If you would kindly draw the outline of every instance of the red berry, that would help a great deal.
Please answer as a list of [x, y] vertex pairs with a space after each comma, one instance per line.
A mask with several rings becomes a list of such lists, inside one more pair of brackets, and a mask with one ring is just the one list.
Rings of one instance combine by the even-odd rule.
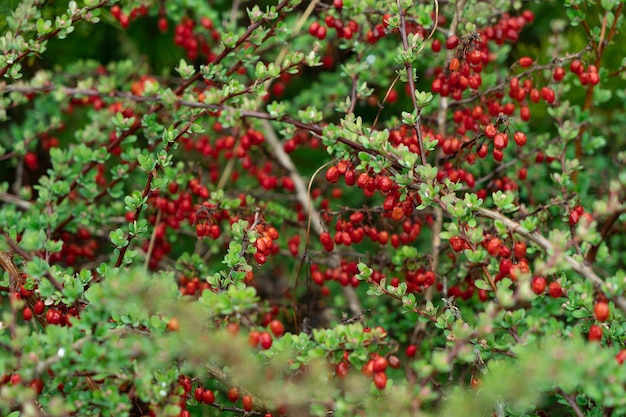
[[431, 44], [431, 50], [436, 53], [440, 52], [441, 50], [441, 41], [438, 39], [434, 39]]
[[540, 94], [538, 89], [534, 88], [530, 90], [529, 96], [530, 100], [534, 103], [538, 103], [540, 99]]
[[575, 74], [580, 74], [584, 69], [581, 61], [577, 59], [571, 62], [569, 67], [570, 71], [571, 72]]
[[494, 138], [494, 144], [495, 148], [499, 149], [503, 149], [507, 147], [508, 143], [508, 139], [506, 135], [501, 133], [498, 133]]
[[253, 410], [253, 400], [251, 396], [249, 395], [244, 395], [242, 399], [242, 401], [243, 409], [248, 412]]
[[44, 300], [37, 300], [34, 306], [34, 313], [37, 315], [39, 315], [43, 313], [45, 309], [45, 305], [43, 301]]
[[387, 382], [387, 377], [385, 373], [386, 372], [376, 372], [374, 375], [374, 383], [376, 387], [380, 390], [381, 390], [385, 389]]
[[239, 388], [233, 387], [232, 388], [231, 387], [227, 393], [227, 396], [228, 400], [234, 403], [234, 402], [238, 401], [240, 393], [238, 389]]
[[259, 335], [259, 343], [262, 349], [269, 349], [272, 345], [272, 338], [270, 333], [268, 332], [261, 332]]
[[399, 369], [401, 364], [399, 359], [398, 356], [392, 355], [390, 355], [388, 359], [389, 366], [394, 369]]
[[610, 311], [608, 303], [604, 301], [599, 301], [594, 307], [594, 314], [597, 321], [603, 322], [607, 320], [609, 316]]
[[491, 256], [496, 256], [499, 254], [500, 248], [502, 244], [501, 240], [497, 238], [493, 238], [488, 242], [487, 246], [487, 250]]
[[336, 367], [335, 374], [336, 372], [337, 377], [342, 378], [346, 377], [348, 373], [349, 369], [348, 365], [347, 363], [342, 361]]
[[202, 402], [206, 404], [212, 404], [215, 400], [215, 396], [212, 390], [206, 389], [205, 389], [202, 394]]
[[37, 394], [41, 394], [43, 390], [44, 386], [43, 380], [40, 378], [35, 378], [37, 379], [33, 379], [30, 384], [29, 384], [32, 389], [34, 389]]
[[258, 346], [260, 337], [260, 333], [257, 331], [251, 331], [248, 336], [248, 344], [253, 348]]
[[332, 166], [327, 170], [326, 175], [327, 180], [331, 183], [336, 183], [338, 180], [340, 175], [338, 170], [336, 166]]
[[283, 335], [285, 331], [284, 326], [279, 320], [272, 320], [268, 325], [271, 331], [274, 335], [274, 336], [279, 337]]
[[315, 36], [317, 36], [317, 33], [319, 29], [320, 25], [318, 22], [314, 22], [310, 25], [309, 30], [310, 35]]
[[531, 286], [532, 289], [535, 294], [540, 295], [545, 291], [546, 285], [546, 279], [543, 277], [534, 277], [532, 281]]
[[526, 56], [521, 58], [520, 57], [519, 63], [522, 68], [530, 67], [531, 66], [533, 62], [532, 58]]
[[616, 361], [620, 364], [623, 364], [626, 360], [626, 349], [622, 349], [615, 357]]
[[319, 40], [321, 40], [325, 39], [327, 32], [326, 27], [324, 26], [319, 26], [316, 36]]
[[167, 32], [168, 28], [168, 22], [167, 18], [163, 17], [160, 17], [157, 24], [160, 32], [163, 33]]
[[408, 346], [407, 345], [406, 352], [407, 357], [414, 357], [417, 351], [417, 346], [412, 344]]
[[553, 70], [553, 79], [557, 82], [561, 81], [564, 77], [565, 73], [565, 71], [563, 67], [558, 67]]
[[514, 140], [518, 146], [522, 146], [526, 144], [527, 138], [525, 134], [525, 133], [519, 131], [514, 134]]
[[59, 310], [55, 309], [49, 309], [46, 313], [46, 321], [50, 324], [56, 325], [61, 323], [63, 319], [63, 315], [62, 314]]
[[525, 242], [516, 242], [514, 245], [514, 253], [516, 258], [524, 258], [526, 254], [527, 246]]
[[31, 320], [33, 316], [33, 312], [29, 307], [25, 307], [23, 311], [23, 319], [27, 321]]
[[553, 90], [547, 87], [542, 87], [541, 92], [541, 94], [543, 98], [546, 102], [550, 104], [554, 102], [555, 98], [555, 94]]
[[450, 238], [450, 244], [452, 248], [455, 252], [459, 252], [463, 250], [465, 245], [465, 243], [463, 239], [459, 236], [454, 236]]
[[388, 365], [388, 360], [383, 356], [379, 356], [374, 360], [373, 364], [373, 368], [374, 372], [384, 372], [386, 369]]
[[24, 157], [24, 162], [27, 168], [32, 171], [38, 169], [38, 159], [36, 154], [32, 152], [27, 152]]
[[561, 286], [559, 282], [554, 281], [549, 284], [549, 290], [550, 296], [554, 298], [558, 298], [562, 296], [563, 295], [563, 291]]
[[372, 376], [374, 372], [373, 369], [373, 360], [369, 360], [363, 367], [361, 370], [362, 374], [368, 377]]
[[446, 40], [446, 48], [449, 49], [453, 49], [457, 47], [459, 43], [459, 38], [455, 35], [451, 36]]
[[591, 341], [601, 341], [603, 333], [603, 328], [595, 324], [590, 327], [588, 336], [588, 340]]
[[494, 138], [498, 132], [498, 131], [495, 125], [490, 123], [485, 128], [485, 135], [489, 138]]
[[201, 402], [202, 402], [204, 390], [202, 387], [197, 387], [194, 391], [194, 397], [196, 401]]
[[460, 62], [458, 58], [452, 58], [449, 64], [449, 70], [452, 71], [456, 71], [458, 70], [460, 66]]

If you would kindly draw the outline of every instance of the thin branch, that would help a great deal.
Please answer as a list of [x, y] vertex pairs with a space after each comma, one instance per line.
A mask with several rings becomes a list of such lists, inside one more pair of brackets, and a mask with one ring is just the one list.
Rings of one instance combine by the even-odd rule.
[[[417, 137], [421, 161], [422, 165], [426, 165], [427, 161], [426, 158], [426, 154], [423, 142], [423, 137], [421, 125], [421, 107], [418, 105], [415, 93], [415, 85], [412, 64], [407, 60], [405, 63], [405, 68], [410, 91], [410, 95], [417, 118], [414, 127]], [[408, 39], [405, 18], [406, 11], [402, 9], [400, 0], [397, 0], [397, 3], [400, 20], [400, 31], [404, 50], [408, 55], [410, 47], [408, 43]]]
[[577, 417], [585, 417], [585, 415], [576, 402], [574, 398], [573, 397], [567, 394], [560, 388], [557, 388], [557, 393], [561, 395], [568, 403], [571, 406]]

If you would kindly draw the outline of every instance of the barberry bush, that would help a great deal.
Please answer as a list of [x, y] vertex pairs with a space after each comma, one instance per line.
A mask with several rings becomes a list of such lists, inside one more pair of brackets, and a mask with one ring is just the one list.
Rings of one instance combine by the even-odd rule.
[[282, 1], [205, 0], [6, 0], [0, 6], [0, 120], [0, 413], [11, 417], [24, 416], [626, 416], [626, 186], [624, 2], [615, 0], [485, 1], [336, 0]]

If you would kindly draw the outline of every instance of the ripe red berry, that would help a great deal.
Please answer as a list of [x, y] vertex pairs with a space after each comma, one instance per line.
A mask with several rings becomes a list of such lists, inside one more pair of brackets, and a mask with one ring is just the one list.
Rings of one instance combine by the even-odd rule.
[[249, 395], [244, 395], [242, 399], [242, 401], [243, 409], [248, 412], [252, 411], [253, 407], [253, 400], [251, 396]]
[[554, 281], [549, 284], [549, 290], [550, 296], [554, 298], [558, 298], [562, 296], [563, 295], [563, 291], [561, 286], [559, 282], [555, 281]]
[[408, 346], [407, 345], [406, 352], [407, 357], [414, 357], [417, 351], [417, 346], [412, 344]]
[[494, 138], [498, 132], [498, 131], [495, 125], [491, 123], [485, 127], [485, 135], [489, 138]]
[[196, 401], [201, 402], [202, 402], [204, 390], [202, 387], [197, 387], [194, 391], [194, 397]]
[[455, 35], [451, 36], [446, 40], [446, 48], [449, 49], [453, 49], [457, 47], [459, 43], [459, 38]]
[[23, 319], [27, 321], [31, 320], [33, 316], [33, 311], [28, 307], [24, 307], [23, 314]]
[[547, 103], [552, 104], [555, 100], [555, 95], [554, 90], [548, 87], [542, 87], [541, 92], [542, 97]]
[[24, 162], [26, 166], [29, 170], [37, 170], [39, 165], [38, 163], [38, 159], [36, 154], [32, 152], [27, 152], [24, 157]]
[[284, 325], [280, 321], [275, 319], [271, 321], [268, 325], [269, 328], [274, 335], [274, 336], [279, 337], [283, 335], [285, 331]]
[[493, 140], [495, 148], [499, 149], [503, 149], [507, 147], [508, 143], [508, 139], [506, 135], [501, 133], [497, 133]]
[[436, 53], [440, 52], [441, 50], [441, 41], [438, 39], [434, 39], [431, 44], [431, 50]]
[[499, 254], [500, 248], [502, 244], [501, 240], [497, 238], [492, 238], [488, 243], [486, 248], [488, 252], [491, 256], [496, 256]]
[[385, 373], [386, 372], [376, 372], [373, 379], [374, 381], [375, 386], [380, 390], [381, 390], [385, 389], [387, 382], [387, 377]]
[[597, 321], [603, 322], [607, 320], [609, 316], [610, 311], [608, 303], [604, 301], [599, 301], [601, 302], [596, 303], [594, 307], [594, 314]]
[[329, 182], [332, 183], [336, 183], [338, 180], [340, 175], [338, 170], [336, 166], [332, 166], [330, 167], [329, 167], [326, 173], [326, 177]]
[[319, 29], [320, 25], [318, 22], [314, 22], [310, 25], [309, 30], [310, 35], [315, 36], [317, 36], [317, 33]]
[[59, 310], [55, 309], [49, 309], [46, 313], [46, 321], [50, 324], [56, 325], [61, 323], [63, 319], [63, 315]]
[[337, 364], [335, 372], [338, 378], [343, 378], [348, 375], [349, 368], [347, 363], [343, 361], [338, 364]]
[[602, 327], [595, 324], [590, 327], [588, 336], [588, 340], [591, 341], [601, 341], [603, 333], [603, 331]]
[[272, 345], [272, 338], [270, 333], [268, 332], [261, 332], [259, 335], [259, 343], [262, 349], [269, 349]]
[[240, 393], [238, 389], [239, 388], [233, 387], [232, 388], [231, 387], [227, 393], [227, 396], [228, 400], [234, 403], [234, 402], [238, 401]]
[[525, 257], [526, 254], [527, 246], [525, 242], [516, 242], [514, 245], [514, 253], [516, 258], [521, 258]]
[[373, 368], [374, 372], [384, 372], [386, 369], [388, 365], [388, 360], [383, 356], [379, 356], [374, 360], [373, 364]]
[[531, 287], [534, 293], [538, 295], [542, 294], [545, 290], [546, 286], [546, 279], [543, 277], [534, 277], [531, 284]]
[[527, 138], [525, 134], [525, 133], [519, 131], [514, 134], [514, 140], [518, 146], [522, 146], [526, 144]]
[[215, 400], [215, 396], [212, 390], [206, 389], [205, 389], [202, 394], [202, 402], [205, 404], [212, 404]]
[[565, 71], [563, 67], [558, 67], [553, 70], [553, 79], [557, 82], [561, 81], [564, 77], [565, 73]]
[[260, 333], [257, 331], [251, 331], [248, 336], [248, 344], [253, 348], [258, 346], [260, 337]]
[[37, 315], [39, 315], [43, 313], [45, 309], [45, 305], [43, 300], [37, 300], [34, 306], [34, 313]]
[[571, 62], [569, 67], [570, 71], [571, 72], [575, 74], [580, 74], [584, 69], [581, 61], [577, 59]]
[[327, 32], [326, 27], [324, 26], [319, 26], [317, 32], [315, 36], [320, 40], [321, 40], [325, 39]]
[[458, 58], [452, 58], [449, 64], [449, 70], [452, 71], [456, 71], [458, 70], [460, 66], [460, 62]]
[[520, 58], [519, 65], [523, 68], [529, 67], [531, 66], [533, 62], [532, 58], [531, 58], [527, 56]]
[[450, 238], [450, 244], [452, 248], [455, 252], [459, 252], [463, 250], [465, 245], [465, 243], [463, 239], [459, 236], [454, 236]]
[[167, 18], [163, 17], [160, 17], [157, 24], [160, 32], [163, 33], [167, 32], [168, 26], [168, 22]]
[[626, 349], [621, 349], [615, 357], [615, 358], [618, 363], [619, 364], [623, 364], [626, 360]]

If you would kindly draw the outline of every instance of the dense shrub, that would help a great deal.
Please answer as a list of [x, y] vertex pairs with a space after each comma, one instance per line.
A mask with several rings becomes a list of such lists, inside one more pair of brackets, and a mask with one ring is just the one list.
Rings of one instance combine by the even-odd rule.
[[200, 416], [205, 415], [422, 416], [619, 416], [626, 415], [626, 323], [626, 204], [625, 98], [622, 1], [482, 1], [336, 0], [314, 1], [94, 0], [72, 1], [14, 0], [3, 2], [0, 45], [0, 251], [2, 316], [0, 322], [0, 412], [12, 416]]

